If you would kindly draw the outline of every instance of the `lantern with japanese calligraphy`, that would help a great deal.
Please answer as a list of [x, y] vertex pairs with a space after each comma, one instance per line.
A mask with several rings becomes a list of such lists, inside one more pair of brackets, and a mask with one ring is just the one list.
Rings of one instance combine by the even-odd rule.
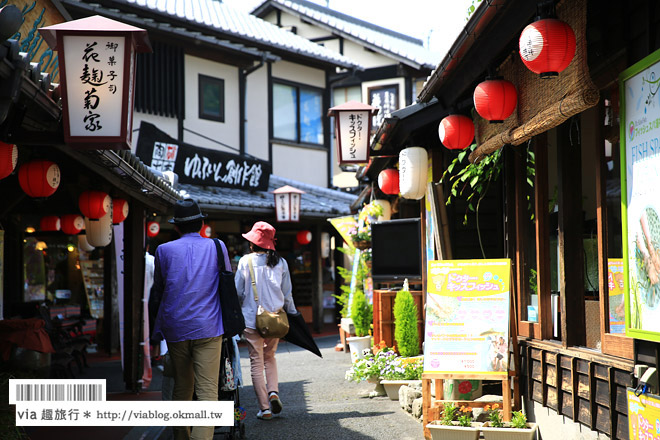
[[59, 216], [43, 216], [40, 221], [40, 231], [46, 231], [44, 232], [55, 231], [59, 231], [61, 226], [61, 222]]
[[514, 85], [510, 82], [500, 78], [488, 79], [477, 86], [474, 92], [473, 97], [475, 109], [480, 116], [492, 123], [501, 123], [513, 113], [516, 107], [517, 101], [517, 93]]
[[130, 149], [131, 145], [135, 78], [136, 52], [151, 52], [146, 30], [103, 17], [98, 15], [40, 28], [40, 33], [50, 48], [58, 52], [58, 58], [63, 105], [64, 135], [65, 142], [79, 148], [108, 149]]
[[522, 60], [526, 67], [533, 72], [539, 74], [541, 78], [554, 78], [570, 64], [575, 54], [576, 46], [576, 39], [575, 34], [569, 24], [555, 18], [544, 18], [528, 25], [522, 32], [519, 39], [519, 52]]
[[147, 223], [147, 236], [150, 237], [154, 237], [158, 235], [160, 231], [160, 227], [159, 223], [155, 221], [152, 221]]
[[382, 192], [389, 195], [399, 195], [399, 170], [393, 169], [386, 169], [381, 171], [378, 176], [378, 185]]
[[418, 200], [424, 197], [426, 191], [428, 168], [428, 155], [426, 150], [421, 147], [412, 147], [401, 150], [399, 154], [399, 188], [402, 198]]
[[445, 147], [449, 149], [464, 149], [470, 146], [474, 137], [474, 125], [471, 119], [464, 115], [452, 114], [441, 120], [438, 130], [440, 140]]
[[81, 215], [75, 214], [66, 214], [61, 217], [61, 229], [65, 234], [70, 235], [76, 235], [80, 233], [85, 227], [84, 219]]
[[85, 191], [79, 195], [78, 204], [81, 213], [86, 217], [92, 220], [97, 220], [104, 216], [112, 211], [112, 199], [108, 194], [102, 191]]
[[7, 144], [0, 141], [0, 179], [3, 179], [9, 176], [14, 170], [17, 164], [18, 152], [17, 146], [12, 144]]
[[60, 183], [60, 170], [57, 164], [53, 162], [45, 160], [38, 160], [26, 163], [20, 166], [18, 173], [19, 183], [24, 192], [29, 196], [35, 198], [43, 198], [51, 196], [57, 189]]
[[207, 238], [211, 238], [212, 233], [212, 229], [210, 225], [208, 225], [204, 224], [199, 232], [202, 237]]
[[78, 235], [78, 245], [79, 249], [86, 252], [90, 252], [94, 250], [94, 246], [91, 246], [87, 240], [86, 235], [87, 234], [82, 234]]
[[302, 245], [306, 245], [312, 242], [312, 234], [310, 231], [306, 230], [302, 230], [297, 233], [296, 238], [297, 242]]
[[110, 244], [112, 240], [113, 231], [112, 230], [112, 212], [111, 210], [98, 220], [93, 220], [85, 217], [86, 239], [91, 246], [98, 247], [104, 247]]
[[369, 159], [371, 128], [371, 119], [379, 110], [375, 107], [355, 101], [350, 101], [343, 104], [330, 108], [327, 115], [335, 117], [337, 156], [339, 164], [360, 164], [367, 163]]
[[129, 206], [127, 200], [117, 198], [112, 200], [113, 224], [115, 225], [119, 224], [124, 221], [127, 217], [129, 212]]
[[297, 222], [300, 220], [301, 204], [301, 197], [305, 192], [291, 186], [287, 185], [273, 191], [275, 201], [276, 219], [279, 222]]

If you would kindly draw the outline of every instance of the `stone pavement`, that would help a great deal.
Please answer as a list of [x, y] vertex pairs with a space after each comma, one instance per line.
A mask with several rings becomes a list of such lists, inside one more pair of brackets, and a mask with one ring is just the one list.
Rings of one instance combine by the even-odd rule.
[[[240, 347], [242, 372], [245, 384], [240, 390], [241, 406], [248, 412], [245, 421], [246, 439], [263, 439], [311, 440], [338, 439], [361, 440], [372, 439], [423, 440], [422, 424], [400, 408], [398, 401], [392, 401], [385, 397], [368, 398], [369, 393], [374, 389], [374, 384], [349, 382], [344, 379], [345, 372], [350, 366], [350, 354], [333, 351], [339, 336], [327, 336], [315, 339], [323, 354], [322, 359], [289, 343], [281, 342], [277, 354], [280, 383], [280, 394], [284, 407], [283, 412], [268, 422], [256, 418], [258, 408], [249, 373], [249, 360], [246, 347]], [[170, 429], [164, 429], [159, 432], [159, 440], [172, 439]], [[218, 433], [213, 440], [223, 439], [225, 435]], [[144, 434], [143, 439], [156, 437]]]

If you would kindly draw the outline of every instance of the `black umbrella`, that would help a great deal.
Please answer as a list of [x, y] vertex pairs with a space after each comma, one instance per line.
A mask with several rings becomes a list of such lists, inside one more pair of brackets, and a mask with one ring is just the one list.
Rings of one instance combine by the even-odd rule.
[[296, 314], [287, 313], [289, 324], [289, 331], [283, 339], [289, 342], [305, 349], [317, 355], [317, 356], [322, 357], [320, 350], [315, 342], [309, 329], [300, 312], [294, 313]]

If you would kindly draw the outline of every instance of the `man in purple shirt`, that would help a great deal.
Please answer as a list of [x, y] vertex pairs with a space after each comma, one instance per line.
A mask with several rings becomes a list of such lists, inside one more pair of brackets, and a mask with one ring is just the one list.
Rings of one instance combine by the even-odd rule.
[[[161, 336], [166, 340], [174, 369], [174, 381], [173, 400], [192, 400], [194, 391], [199, 401], [218, 401], [218, 385], [223, 326], [218, 292], [219, 274], [217, 251], [213, 240], [204, 238], [199, 234], [205, 218], [195, 200], [187, 199], [176, 203], [173, 218], [169, 221], [182, 236], [178, 239], [161, 245], [156, 249], [154, 282], [152, 294], [160, 303], [154, 327], [155, 337]], [[213, 427], [180, 427], [174, 427], [174, 439], [213, 439]], [[226, 267], [231, 267], [225, 245], [221, 243], [224, 251]]]

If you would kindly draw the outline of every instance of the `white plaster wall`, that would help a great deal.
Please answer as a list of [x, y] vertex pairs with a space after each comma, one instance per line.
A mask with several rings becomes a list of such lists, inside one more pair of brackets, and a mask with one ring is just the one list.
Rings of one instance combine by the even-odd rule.
[[389, 57], [367, 50], [361, 45], [349, 40], [345, 39], [344, 44], [344, 51], [343, 55], [352, 60], [356, 61], [366, 68], [372, 68], [393, 65], [397, 64], [397, 61]]
[[273, 78], [291, 81], [319, 88], [325, 88], [325, 74], [324, 70], [310, 67], [286, 61], [277, 61], [272, 68], [272, 74]]
[[529, 421], [538, 423], [539, 429], [539, 440], [546, 440], [564, 439], [577, 440], [610, 440], [609, 436], [590, 429], [584, 425], [575, 422], [571, 419], [565, 416], [559, 414], [551, 408], [544, 407], [537, 402], [531, 402], [526, 399], [524, 403], [527, 416]]
[[[239, 149], [239, 103], [238, 68], [185, 54], [185, 106], [186, 118], [184, 122], [184, 128], [197, 132], [211, 139], [216, 140], [231, 147], [231, 149], [226, 148], [217, 143], [184, 130], [184, 142], [200, 147], [231, 152], [237, 154]], [[221, 122], [199, 119], [198, 79], [199, 74], [222, 79], [224, 80], [225, 106], [225, 121]]]
[[273, 143], [273, 174], [279, 176], [322, 187], [327, 187], [327, 165], [328, 155], [326, 151], [301, 147], [289, 146]]
[[246, 145], [245, 143], [246, 153], [267, 161], [269, 160], [268, 153], [269, 139], [268, 135], [269, 119], [268, 84], [268, 77], [267, 66], [265, 65], [247, 76], [246, 105], [246, 124], [245, 133]]
[[174, 118], [161, 116], [138, 112], [134, 112], [133, 117], [132, 152], [136, 152], [137, 144], [139, 137], [139, 131], [136, 131], [140, 128], [141, 120], [155, 125], [160, 130], [164, 132], [176, 140], [178, 131], [177, 124], [177, 120]]

